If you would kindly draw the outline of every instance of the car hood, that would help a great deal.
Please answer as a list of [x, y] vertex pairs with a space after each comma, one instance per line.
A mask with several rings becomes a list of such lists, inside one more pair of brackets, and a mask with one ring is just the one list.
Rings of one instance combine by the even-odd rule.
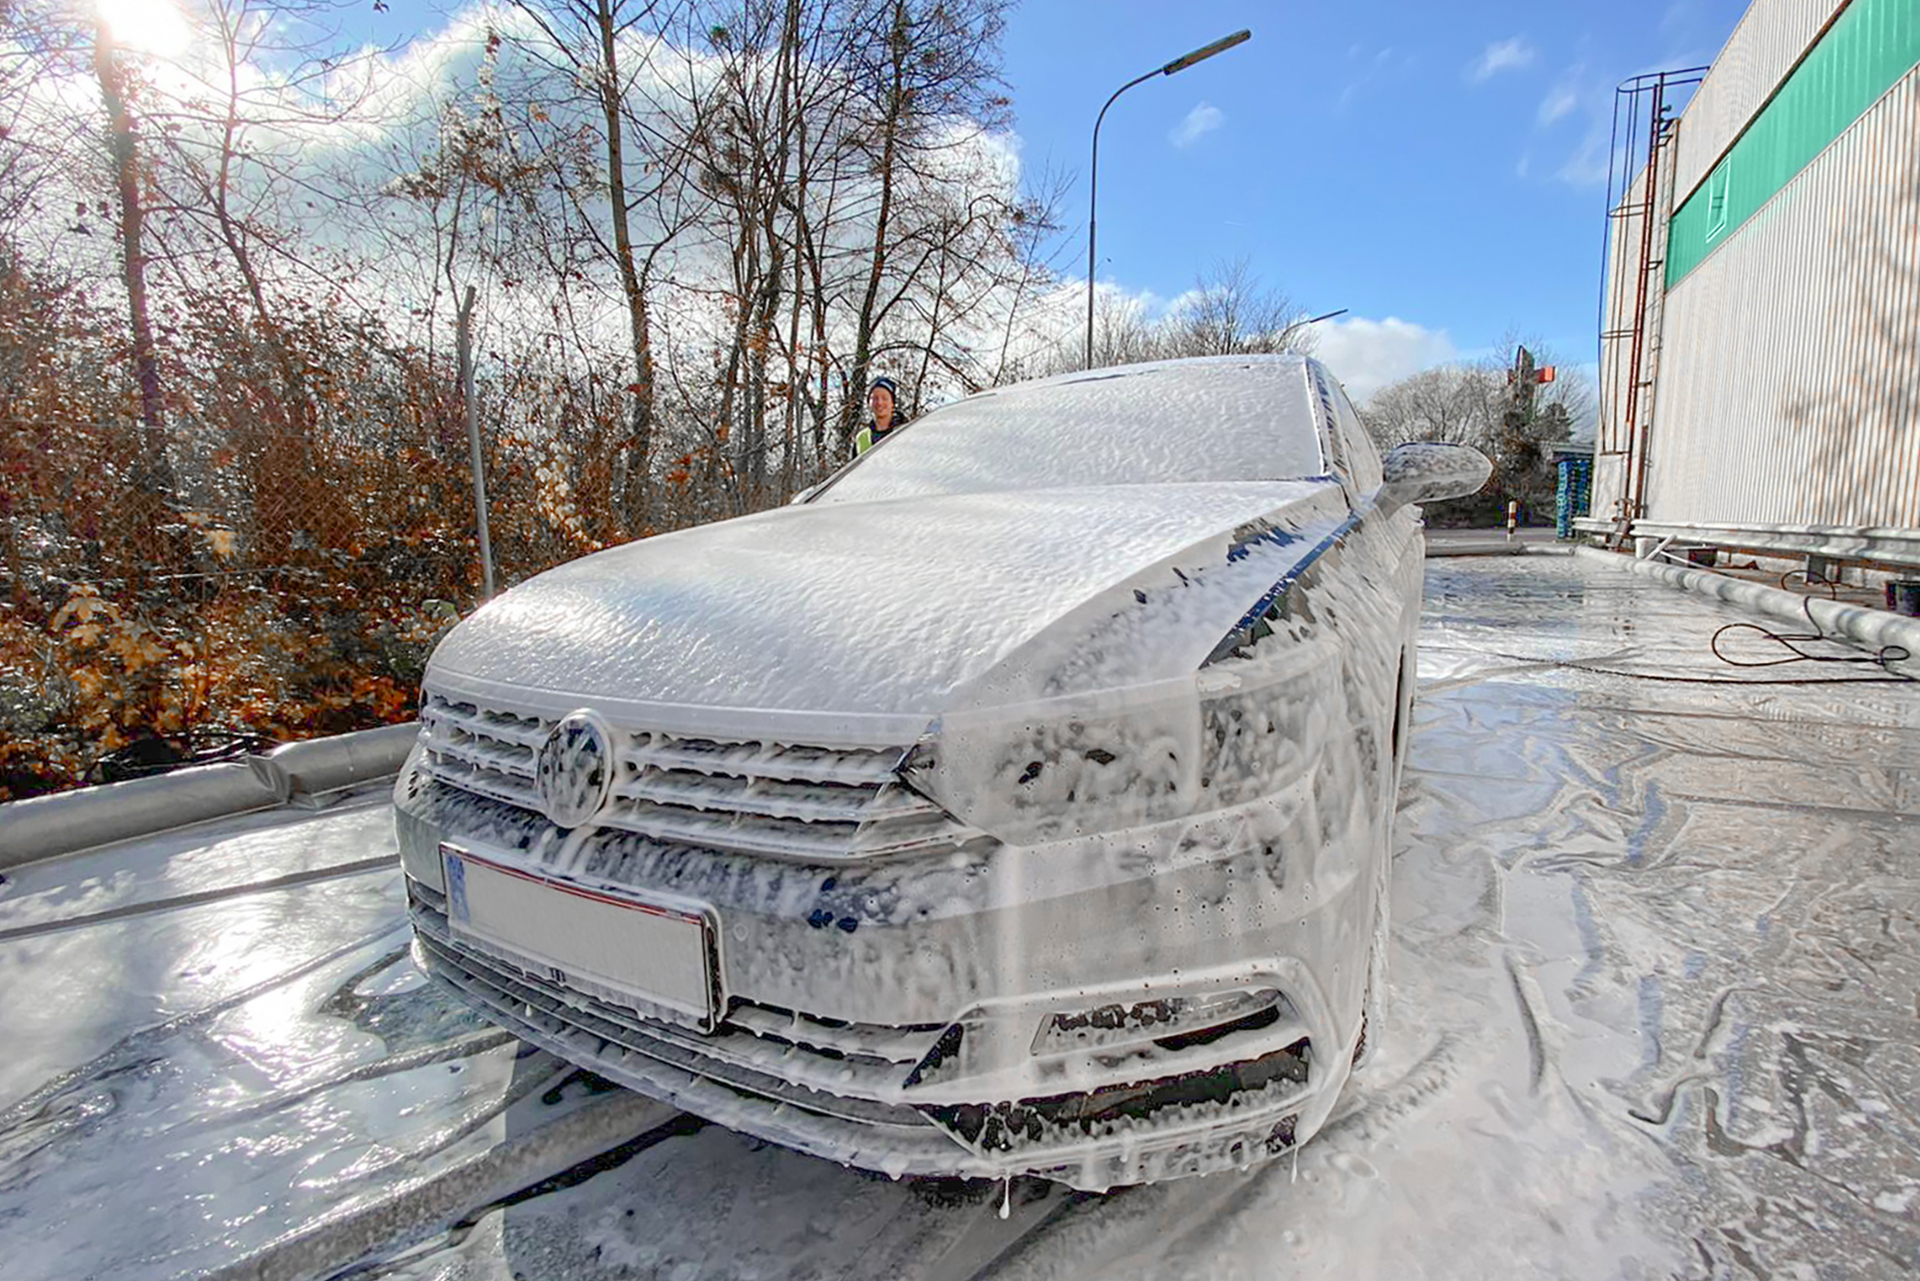
[[[969, 702], [1072, 693], [1075, 686], [1149, 681], [1193, 670], [1259, 595], [1348, 513], [1344, 493], [1329, 479], [1224, 485], [1117, 486], [790, 507], [626, 544], [543, 573], [497, 598], [457, 627], [436, 650], [425, 681], [432, 692], [487, 698], [556, 714], [586, 704], [617, 714], [624, 705], [678, 708], [686, 725], [797, 713], [887, 718], [932, 715]], [[1182, 593], [1180, 608], [1159, 608], [1153, 635], [1133, 634], [1091, 656], [1076, 636], [1114, 632], [1115, 614], [1148, 603], [1147, 585], [1189, 589], [1210, 582], [1214, 590]]]

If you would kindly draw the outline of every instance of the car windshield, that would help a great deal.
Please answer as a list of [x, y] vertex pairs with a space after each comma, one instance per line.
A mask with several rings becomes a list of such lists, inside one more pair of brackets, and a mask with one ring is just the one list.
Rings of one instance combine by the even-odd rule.
[[1303, 361], [1297, 358], [1239, 358], [1146, 365], [1078, 374], [995, 390], [935, 410], [872, 451], [818, 495], [821, 502], [867, 501], [944, 494], [1135, 484], [1227, 482], [1293, 479], [1326, 474]]

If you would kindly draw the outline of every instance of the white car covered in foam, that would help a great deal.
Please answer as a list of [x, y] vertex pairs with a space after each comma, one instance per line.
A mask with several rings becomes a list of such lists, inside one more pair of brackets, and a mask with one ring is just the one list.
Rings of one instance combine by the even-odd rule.
[[1478, 489], [1488, 463], [1461, 446], [1405, 445], [1380, 461], [1338, 385], [1312, 359], [1280, 356], [1169, 362], [1059, 377], [983, 393], [927, 414], [793, 506], [622, 546], [539, 575], [477, 611], [440, 645], [424, 681], [421, 739], [395, 789], [396, 819], [419, 960], [505, 1028], [617, 1082], [775, 1143], [892, 1174], [1043, 1175], [1088, 1190], [1237, 1166], [1286, 1152], [1322, 1125], [1362, 1048], [1381, 984], [1390, 828], [1407, 723], [1424, 561], [1416, 502]]

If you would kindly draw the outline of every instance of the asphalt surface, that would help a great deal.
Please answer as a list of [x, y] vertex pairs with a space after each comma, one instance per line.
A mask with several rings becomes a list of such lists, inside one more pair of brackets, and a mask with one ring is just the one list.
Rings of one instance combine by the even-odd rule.
[[377, 792], [324, 812], [257, 815], [19, 870], [0, 889], [0, 1269], [10, 1281], [65, 1277], [1036, 1277], [1288, 1276], [1905, 1277], [1920, 1269], [1920, 687], [1835, 680], [1858, 668], [1726, 669], [1707, 653], [1708, 637], [1742, 616], [1623, 572], [1564, 557], [1431, 560], [1416, 726], [1396, 837], [1390, 1008], [1378, 1058], [1295, 1161], [1091, 1198], [1039, 1183], [894, 1182], [752, 1142], [604, 1085], [494, 1032], [412, 971], [404, 926], [390, 826]]

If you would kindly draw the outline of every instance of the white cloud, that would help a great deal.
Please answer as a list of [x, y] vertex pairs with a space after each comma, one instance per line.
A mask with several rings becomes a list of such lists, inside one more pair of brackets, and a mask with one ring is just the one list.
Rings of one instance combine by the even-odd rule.
[[[1411, 63], [1411, 57], [1396, 57], [1395, 47], [1389, 46], [1375, 51], [1367, 58], [1359, 75], [1349, 80], [1336, 101], [1336, 110], [1344, 111], [1365, 91], [1391, 69], [1397, 61], [1403, 66]], [[1355, 62], [1358, 56], [1365, 51], [1356, 44], [1349, 52], [1349, 63]]]
[[1185, 148], [1206, 134], [1219, 129], [1225, 122], [1225, 114], [1205, 101], [1200, 101], [1187, 115], [1178, 127], [1169, 134], [1169, 140], [1176, 148]]
[[1430, 367], [1459, 359], [1459, 353], [1444, 330], [1436, 330], [1391, 316], [1384, 319], [1348, 318], [1317, 324], [1315, 354], [1344, 385], [1355, 402], [1362, 403], [1386, 385]]
[[1562, 182], [1574, 187], [1599, 187], [1607, 181], [1611, 164], [1610, 137], [1597, 118], [1589, 124], [1588, 132], [1579, 145], [1555, 172], [1555, 177]]
[[1540, 104], [1537, 115], [1538, 123], [1542, 126], [1550, 126], [1570, 113], [1577, 107], [1579, 100], [1577, 80], [1581, 68], [1574, 68], [1561, 78], [1552, 88]]
[[1468, 77], [1475, 83], [1482, 83], [1500, 72], [1525, 68], [1535, 60], [1537, 52], [1524, 37], [1516, 36], [1489, 45], [1468, 68]]
[[[1586, 123], [1581, 138], [1554, 173], [1556, 180], [1571, 186], [1585, 188], [1597, 187], [1606, 183], [1613, 160], [1612, 119], [1600, 104], [1605, 97], [1598, 83], [1585, 86], [1588, 91], [1582, 96], [1576, 77], [1580, 69], [1574, 68], [1540, 106], [1541, 125], [1550, 124], [1578, 110]], [[1584, 96], [1587, 104], [1582, 109], [1578, 101]], [[1564, 108], [1559, 94], [1567, 95]], [[1549, 108], [1555, 108], [1555, 114], [1549, 117]]]

